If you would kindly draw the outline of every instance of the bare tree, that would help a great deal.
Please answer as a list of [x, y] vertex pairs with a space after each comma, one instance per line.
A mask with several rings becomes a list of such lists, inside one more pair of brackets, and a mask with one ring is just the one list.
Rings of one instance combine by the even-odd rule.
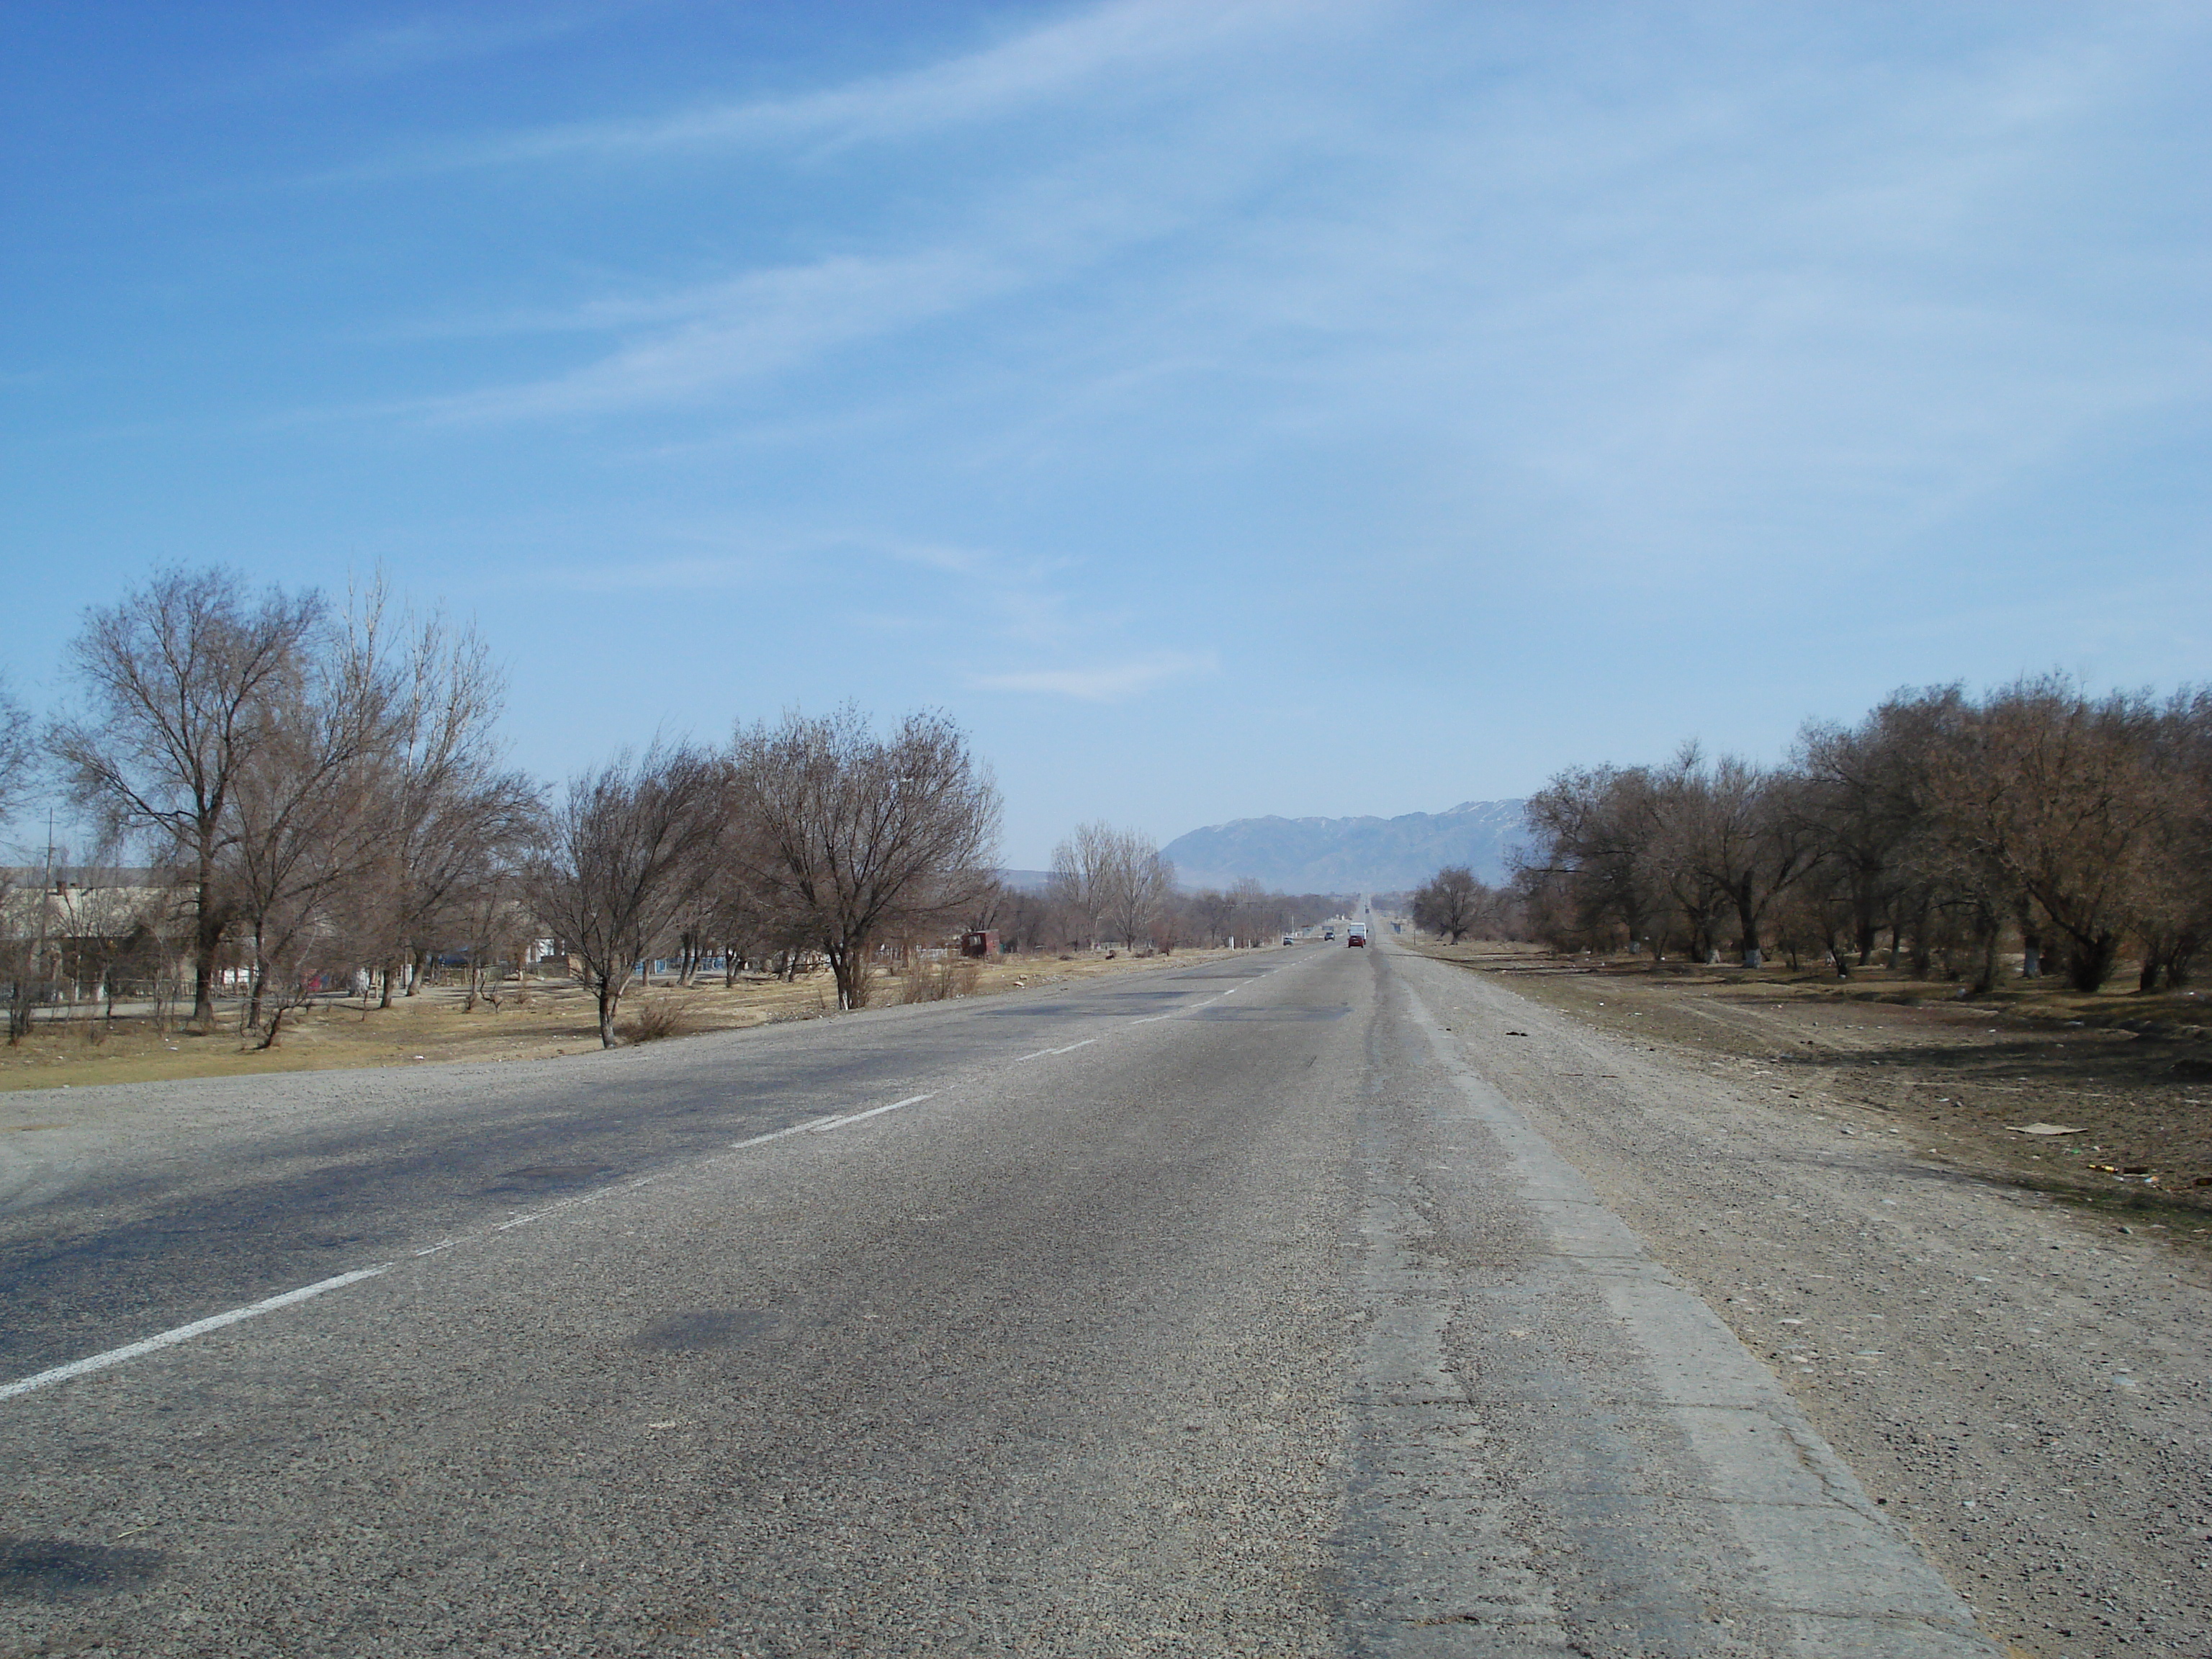
[[1947, 733], [1929, 766], [1929, 807], [1936, 836], [1965, 867], [1988, 872], [1994, 905], [2009, 887], [2026, 894], [2065, 945], [2068, 977], [2077, 990], [2095, 991], [2111, 976], [2124, 944], [2141, 932], [2164, 799], [2159, 710], [2145, 697], [2119, 693], [2094, 703], [2064, 679], [2048, 677], [2018, 682], [1966, 714]]
[[249, 600], [242, 578], [229, 572], [167, 570], [113, 606], [92, 608], [68, 653], [69, 665], [88, 704], [83, 714], [56, 721], [47, 743], [77, 803], [112, 831], [144, 840], [185, 866], [193, 901], [194, 1024], [211, 1024], [217, 955], [237, 911], [222, 867], [235, 831], [228, 809], [240, 775], [276, 730], [264, 705], [299, 673], [300, 659], [323, 617], [322, 601], [313, 592], [289, 597], [277, 588]]
[[580, 958], [597, 1001], [599, 1036], [605, 1048], [619, 1044], [615, 1023], [621, 999], [638, 967], [665, 943], [696, 899], [710, 862], [703, 854], [720, 831], [726, 769], [714, 758], [687, 747], [667, 748], [658, 744], [634, 760], [628, 753], [572, 781], [553, 817], [544, 848], [526, 867], [525, 884], [532, 908], [548, 929]]
[[2163, 713], [2156, 818], [2139, 908], [2142, 955], [2138, 984], [2141, 990], [2185, 989], [2190, 983], [2197, 957], [2212, 937], [2212, 690], [2198, 689], [2177, 694]]
[[1096, 944], [1109, 902], [1114, 869], [1120, 856], [1120, 833], [1103, 820], [1083, 823], [1054, 848], [1048, 890], [1049, 897], [1086, 924], [1085, 944]]
[[942, 714], [917, 712], [887, 738], [877, 736], [866, 715], [849, 705], [824, 718], [790, 714], [775, 728], [764, 723], [738, 732], [734, 743], [732, 816], [740, 881], [760, 895], [768, 909], [799, 927], [821, 948], [834, 973], [841, 1009], [865, 1006], [868, 994], [869, 950], [878, 937], [942, 926], [956, 917], [994, 878], [1000, 801], [988, 771], [969, 754], [964, 734]]
[[1415, 926], [1442, 934], [1449, 944], [1455, 944], [1479, 924], [1490, 896], [1487, 888], [1474, 877], [1468, 866], [1442, 867], [1414, 896], [1412, 914]]
[[[279, 693], [261, 699], [258, 714], [264, 725], [231, 790], [233, 888], [252, 951], [251, 991], [244, 1025], [262, 1030], [262, 1048], [276, 1047], [285, 1012], [302, 1002], [318, 949], [326, 969], [368, 944], [360, 924], [370, 908], [373, 875], [381, 842], [377, 807], [399, 780], [400, 699], [381, 636], [381, 599], [374, 595], [283, 679]], [[343, 952], [331, 950], [343, 935]]]
[[4, 675], [0, 673], [0, 825], [3, 825], [21, 810], [34, 775], [38, 754], [30, 716], [9, 690]]
[[1103, 918], [1124, 945], [1133, 947], [1149, 939], [1156, 919], [1176, 896], [1173, 864], [1161, 859], [1152, 838], [1138, 830], [1106, 832], [1103, 865], [1097, 873], [1096, 892]]
[[382, 962], [382, 1006], [390, 1006], [399, 959], [418, 970], [407, 981], [411, 995], [429, 955], [485, 914], [485, 884], [501, 883], [538, 831], [544, 806], [537, 787], [520, 773], [503, 769], [495, 726], [504, 702], [504, 681], [480, 637], [435, 613], [410, 621], [397, 704], [398, 762], [380, 814], [384, 942], [372, 960]]
[[1770, 905], [1804, 871], [1814, 854], [1814, 842], [1790, 796], [1795, 779], [1729, 756], [1705, 766], [1692, 748], [1683, 750], [1658, 811], [1672, 860], [1688, 877], [1717, 890], [1735, 913], [1741, 962], [1747, 969], [1762, 966], [1762, 925]]

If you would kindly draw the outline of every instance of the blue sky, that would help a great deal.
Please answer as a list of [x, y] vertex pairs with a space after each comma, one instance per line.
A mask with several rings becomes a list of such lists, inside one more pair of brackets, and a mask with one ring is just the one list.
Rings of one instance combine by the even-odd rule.
[[1603, 5], [1115, 0], [1110, 3], [88, 4], [0, 18], [0, 531], [8, 572], [0, 665], [40, 706], [79, 613], [170, 561], [334, 588], [380, 563], [404, 591], [473, 617], [510, 669], [515, 759], [549, 777], [659, 730], [711, 737], [787, 706], [947, 708], [998, 769], [1012, 864], [1037, 866], [1069, 825], [1098, 816], [1171, 836], [1238, 815], [1395, 813], [1525, 793], [1565, 763], [1657, 757], [1683, 737], [1772, 758], [1807, 715], [1852, 716], [1896, 685], [2063, 668], [2102, 688], [2204, 678], [2212, 586], [2206, 389], [2212, 381], [2212, 11], [2200, 4]]

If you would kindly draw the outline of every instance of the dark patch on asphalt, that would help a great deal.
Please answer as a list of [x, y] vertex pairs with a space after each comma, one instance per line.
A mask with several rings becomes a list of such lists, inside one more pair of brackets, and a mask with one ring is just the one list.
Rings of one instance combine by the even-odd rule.
[[0, 1599], [52, 1601], [123, 1589], [151, 1579], [161, 1570], [164, 1557], [158, 1550], [116, 1547], [61, 1539], [0, 1534]]
[[646, 1327], [630, 1340], [633, 1346], [658, 1352], [691, 1352], [738, 1346], [769, 1325], [769, 1316], [754, 1309], [687, 1313], [668, 1316]]
[[1215, 1007], [1195, 1011], [1187, 1017], [1191, 1020], [1237, 1023], [1297, 1023], [1340, 1019], [1350, 1012], [1348, 1005], [1332, 1007], [1283, 1006], [1279, 1007]]

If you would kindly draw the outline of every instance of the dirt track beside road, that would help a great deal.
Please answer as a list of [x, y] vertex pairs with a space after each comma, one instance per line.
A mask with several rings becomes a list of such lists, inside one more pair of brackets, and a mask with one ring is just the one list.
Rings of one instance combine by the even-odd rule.
[[[2137, 1018], [2137, 1000], [2117, 994], [2087, 1000], [2060, 992], [1988, 1000], [1957, 999], [1954, 988], [1916, 983], [1880, 972], [1839, 982], [1826, 975], [1674, 969], [1656, 975], [1638, 962], [1579, 963], [1478, 946], [1429, 952], [1502, 976], [1518, 992], [1603, 1030], [1686, 1054], [1741, 1085], [1809, 1112], [1872, 1110], [1923, 1151], [1961, 1171], [2048, 1194], [2185, 1242], [2212, 1229], [2212, 1045], [2169, 1018]], [[2021, 1127], [2042, 1124], [2078, 1130], [2064, 1135], [2022, 1133]]]
[[[1632, 1227], [1780, 1376], [1808, 1415], [1977, 1609], [1991, 1637], [2033, 1659], [2212, 1650], [2212, 1281], [2197, 1188], [2170, 1194], [2085, 1166], [2157, 1158], [2163, 1182], [2202, 1166], [2203, 1144], [2161, 1130], [2190, 1085], [2171, 1066], [2207, 1050], [2080, 1027], [2059, 1034], [1934, 1009], [1741, 993], [1744, 987], [1538, 971], [1490, 956], [1487, 970], [1455, 968], [1455, 1027], [1471, 1057]], [[2039, 1117], [2089, 1127], [2102, 1159], [2005, 1129]]]

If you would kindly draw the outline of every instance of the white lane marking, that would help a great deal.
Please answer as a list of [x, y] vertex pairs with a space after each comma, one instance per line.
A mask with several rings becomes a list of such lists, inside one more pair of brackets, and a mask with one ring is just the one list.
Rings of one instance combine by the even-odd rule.
[[[242, 1308], [216, 1316], [0, 1387], [0, 1401], [62, 1382], [188, 1340], [194, 1337], [387, 1272], [390, 1263], [347, 1273]], [[732, 1150], [743, 1150], [804, 1132], [823, 1133], [934, 1097], [939, 1091], [929, 1091], [858, 1113], [818, 1118], [732, 1144]], [[564, 1210], [661, 1179], [658, 1174], [608, 1186], [495, 1224], [477, 1237], [509, 1231]], [[1014, 1062], [1073, 1052], [1099, 1041], [1092, 1038], [1022, 1056]], [[416, 1259], [443, 1253], [468, 1239], [449, 1238], [410, 1252]], [[1139, 1024], [1174, 1018], [1179, 1010], [1128, 1022]], [[1202, 1007], [1237, 988], [1197, 1005]]]
[[867, 1110], [838, 1117], [811, 1126], [815, 1133], [823, 1133], [934, 1097], [938, 1091], [929, 1091]]
[[1035, 1059], [1066, 1054], [1096, 1042], [1097, 1038], [1083, 1040], [1068, 1045], [1036, 1051], [1017, 1058], [1010, 1063], [1019, 1064]]
[[389, 1263], [350, 1272], [260, 1301], [247, 1306], [204, 1318], [140, 1341], [72, 1362], [0, 1387], [0, 1399], [5, 1399], [103, 1369], [187, 1340], [203, 1334], [386, 1273]]
[[515, 1216], [502, 1223], [494, 1224], [486, 1234], [509, 1230], [578, 1206], [593, 1203], [606, 1196], [650, 1184], [663, 1178], [661, 1174], [651, 1174], [617, 1182], [562, 1200], [539, 1211]]
[[759, 1135], [732, 1144], [732, 1150], [740, 1150], [763, 1144], [791, 1135], [830, 1126], [841, 1120], [836, 1115], [830, 1115]]

